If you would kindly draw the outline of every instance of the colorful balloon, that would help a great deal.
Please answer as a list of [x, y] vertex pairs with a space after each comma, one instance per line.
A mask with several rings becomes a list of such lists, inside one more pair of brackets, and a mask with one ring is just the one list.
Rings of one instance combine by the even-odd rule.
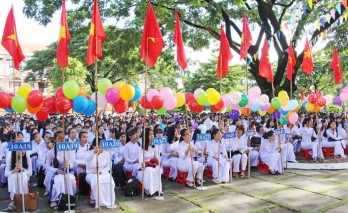
[[11, 101], [11, 106], [14, 111], [18, 113], [20, 113], [24, 112], [27, 108], [27, 102], [25, 97], [20, 95], [17, 95], [13, 97]]
[[23, 84], [19, 87], [18, 91], [18, 95], [23, 96], [21, 97], [27, 98], [28, 95], [32, 90], [31, 86], [28, 84]]
[[141, 90], [139, 86], [135, 85], [133, 85], [134, 89], [135, 92], [133, 98], [129, 101], [133, 102], [138, 101], [141, 97]]
[[208, 102], [208, 97], [206, 93], [207, 92], [202, 91], [204, 92], [200, 92], [197, 96], [196, 98], [198, 103], [203, 106], [207, 104]]
[[45, 109], [41, 109], [40, 111], [36, 113], [36, 116], [38, 120], [42, 122], [46, 121], [49, 115], [49, 114]]
[[145, 109], [146, 108], [147, 109], [151, 109], [151, 104], [148, 100], [146, 96], [142, 96], [140, 100], [140, 103], [141, 107]]
[[177, 104], [177, 100], [173, 94], [168, 94], [164, 97], [163, 98], [163, 104], [165, 109], [167, 110], [171, 110], [175, 109], [175, 108]]
[[73, 107], [74, 111], [76, 111], [78, 113], [83, 113], [88, 107], [88, 99], [84, 96], [77, 96], [73, 101]]
[[70, 100], [64, 97], [60, 97], [56, 99], [55, 107], [57, 111], [63, 114], [65, 114], [69, 112], [72, 107]]
[[[41, 106], [35, 107], [36, 108], [29, 106], [31, 105], [27, 105], [27, 109], [29, 113], [34, 114], [38, 113], [43, 107], [43, 104], [39, 105]], [[45, 111], [47, 111], [46, 109]]]
[[48, 113], [52, 115], [52, 114], [56, 114], [56, 110], [57, 111], [55, 107], [55, 98], [51, 97], [48, 98], [43, 101], [43, 107]]
[[11, 103], [11, 97], [5, 92], [0, 92], [0, 108], [6, 108], [10, 107]]
[[133, 86], [134, 85], [129, 84], [125, 84], [120, 90], [120, 97], [125, 101], [129, 101], [133, 98], [135, 94], [135, 90]]
[[62, 97], [64, 96], [63, 88], [62, 87], [58, 87], [60, 88], [57, 88], [55, 95], [55, 98]]
[[63, 92], [66, 98], [73, 100], [76, 96], [78, 96], [80, 88], [77, 82], [73, 80], [68, 80], [70, 81], [66, 81], [63, 86]]
[[151, 89], [147, 92], [146, 96], [149, 102], [150, 101], [151, 102], [153, 97], [156, 96], [160, 96], [159, 92], [157, 92], [159, 91], [155, 89]]
[[120, 97], [120, 94], [118, 89], [112, 87], [108, 89], [105, 94], [105, 98], [108, 103], [113, 104], [117, 103]]
[[155, 112], [159, 115], [163, 115], [167, 112], [166, 111], [165, 107], [163, 107]]
[[236, 91], [234, 92], [233, 92], [231, 96], [232, 102], [232, 104], [237, 104], [241, 101], [242, 97], [242, 93], [238, 92], [240, 91]]
[[185, 103], [185, 96], [182, 92], [178, 92], [174, 94], [174, 95], [177, 100], [176, 108], [182, 107]]
[[27, 99], [27, 101], [28, 105], [29, 105], [34, 108], [40, 106], [43, 102], [43, 98], [44, 100], [42, 92], [38, 90], [33, 90], [28, 94]]
[[288, 119], [289, 121], [289, 123], [294, 124], [298, 121], [298, 114], [295, 112], [294, 112], [290, 114]]
[[244, 107], [248, 104], [249, 100], [246, 94], [242, 94], [242, 96], [241, 101], [237, 104], [241, 107]]
[[208, 102], [212, 105], [213, 105], [217, 104], [220, 100], [220, 96], [219, 92], [212, 88], [208, 88], [210, 89], [207, 89], [206, 94], [207, 94]]
[[89, 116], [93, 115], [93, 114], [96, 110], [96, 105], [94, 101], [92, 100], [88, 100], [88, 107], [84, 110], [83, 114], [87, 116]]
[[79, 91], [78, 96], [86, 96], [87, 95], [86, 91], [84, 87], [80, 87]]
[[164, 101], [163, 103], [163, 98], [161, 96], [157, 95], [155, 96], [153, 96], [151, 101], [151, 105], [153, 109], [158, 110], [159, 110], [163, 107]]
[[272, 106], [276, 109], [280, 109], [281, 107], [281, 100], [280, 102], [279, 97], [278, 99], [277, 97], [273, 99], [272, 102]]
[[116, 113], [121, 114], [127, 111], [128, 105], [128, 101], [125, 101], [121, 99], [115, 104], [114, 105], [114, 109]]
[[232, 110], [229, 114], [229, 115], [232, 120], [238, 120], [240, 115], [238, 110]]
[[122, 81], [118, 81], [112, 85], [112, 87], [118, 89], [119, 90], [126, 84]]
[[248, 91], [248, 95], [249, 99], [254, 99], [258, 98], [261, 94], [261, 90], [260, 87], [256, 86], [253, 87], [249, 89], [251, 90]]
[[103, 95], [105, 95], [105, 94], [108, 88], [109, 89], [111, 86], [112, 88], [112, 83], [109, 79], [105, 78], [103, 78], [99, 80], [97, 84], [98, 91]]

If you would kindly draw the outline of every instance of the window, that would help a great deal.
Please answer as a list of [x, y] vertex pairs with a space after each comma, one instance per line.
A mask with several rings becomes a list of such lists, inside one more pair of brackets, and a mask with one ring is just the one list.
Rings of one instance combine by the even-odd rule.
[[9, 67], [8, 65], [9, 69], [13, 69], [13, 63], [12, 59], [8, 59], [7, 62], [8, 60]]
[[20, 63], [19, 70], [19, 71], [23, 71], [24, 69], [26, 64], [24, 60]]

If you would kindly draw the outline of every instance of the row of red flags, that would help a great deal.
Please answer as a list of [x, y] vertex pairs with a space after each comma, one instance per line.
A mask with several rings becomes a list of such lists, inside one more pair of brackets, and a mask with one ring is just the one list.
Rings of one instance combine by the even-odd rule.
[[[148, 66], [153, 67], [161, 53], [164, 46], [164, 41], [154, 11], [149, 1], [145, 20], [140, 51], [140, 55]], [[107, 38], [103, 27], [98, 5], [98, 0], [94, 0], [94, 3], [86, 58], [86, 62], [88, 66], [92, 65], [97, 59], [102, 57], [102, 42]], [[13, 58], [14, 68], [18, 70], [20, 62], [25, 58], [23, 54], [18, 39], [13, 8], [12, 6], [7, 18], [1, 43]], [[66, 16], [65, 0], [62, 1], [62, 8], [61, 21], [56, 56], [58, 64], [63, 69], [69, 65], [68, 58], [69, 55], [68, 44], [71, 39]], [[229, 61], [233, 58], [228, 39], [223, 29], [223, 25], [220, 28], [220, 48], [217, 67], [217, 78], [220, 78], [229, 72]], [[175, 11], [176, 20], [173, 40], [177, 46], [177, 61], [182, 70], [187, 69], [187, 63], [181, 31], [179, 13]], [[272, 70], [269, 57], [268, 44], [267, 39], [265, 39], [259, 65], [259, 75], [269, 80], [270, 84], [274, 82]], [[240, 60], [247, 58], [249, 48], [253, 42], [251, 32], [248, 25], [246, 14], [244, 12], [240, 49]], [[314, 67], [310, 46], [307, 37], [306, 40], [302, 65], [302, 71], [310, 75]], [[288, 51], [287, 75], [286, 76], [289, 81], [292, 81], [295, 71], [296, 59], [291, 40]], [[337, 48], [334, 53], [330, 68], [334, 71], [334, 75], [335, 83], [338, 84], [342, 79], [342, 75]]]

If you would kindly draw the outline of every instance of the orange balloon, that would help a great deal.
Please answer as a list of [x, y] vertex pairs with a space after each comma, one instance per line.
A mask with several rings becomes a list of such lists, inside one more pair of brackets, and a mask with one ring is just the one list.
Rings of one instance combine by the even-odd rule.
[[318, 113], [320, 111], [320, 107], [316, 104], [314, 106], [313, 112]]
[[43, 106], [43, 104], [42, 104], [39, 106], [34, 108], [32, 107], [28, 104], [27, 107], [28, 112], [32, 113], [30, 114], [35, 114], [41, 110]]
[[86, 94], [87, 96], [86, 91], [84, 87], [80, 87], [79, 91], [78, 96], [86, 96]]
[[251, 110], [247, 108], [242, 108], [241, 110], [241, 114], [245, 116], [249, 116], [251, 114]]
[[275, 111], [275, 109], [271, 103], [270, 106], [267, 110], [268, 113], [271, 114]]

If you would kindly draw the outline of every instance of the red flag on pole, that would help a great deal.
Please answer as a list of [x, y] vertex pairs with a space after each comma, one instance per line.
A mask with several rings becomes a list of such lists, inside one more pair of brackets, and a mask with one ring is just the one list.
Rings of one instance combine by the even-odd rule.
[[302, 65], [302, 70], [309, 75], [310, 75], [314, 67], [313, 59], [312, 57], [311, 50], [307, 36], [306, 37], [306, 41], [305, 45], [304, 54]]
[[251, 32], [248, 25], [246, 14], [244, 13], [243, 21], [243, 25], [241, 38], [240, 51], [240, 61], [248, 55], [248, 51], [249, 47], [253, 44]]
[[290, 39], [290, 44], [288, 50], [288, 56], [287, 73], [286, 78], [290, 81], [292, 81], [292, 77], [295, 72], [294, 67], [296, 64], [296, 60], [295, 55], [292, 44], [292, 42]]
[[220, 31], [220, 50], [218, 59], [217, 70], [217, 75], [216, 75], [218, 79], [225, 75], [229, 72], [229, 64], [228, 66], [229, 61], [233, 58], [227, 36], [226, 35], [223, 29], [223, 27], [221, 24]]
[[181, 30], [180, 24], [180, 20], [179, 15], [177, 11], [175, 11], [176, 21], [175, 25], [175, 29], [174, 33], [173, 40], [177, 45], [177, 61], [182, 70], [185, 70], [187, 66], [187, 61], [185, 53]]
[[302, 91], [301, 98], [302, 102], [305, 98], [305, 94], [304, 91]]
[[98, 0], [94, 0], [94, 4], [93, 8], [92, 19], [90, 30], [86, 60], [87, 65], [89, 66], [95, 62], [97, 58], [101, 58], [102, 56], [102, 43], [106, 38], [106, 36], [102, 23], [98, 6]]
[[60, 67], [63, 68], [67, 67], [69, 64], [68, 59], [69, 53], [68, 44], [71, 38], [70, 35], [67, 21], [66, 14], [65, 0], [63, 0], [62, 5], [62, 10], [60, 28], [58, 42], [57, 46], [57, 50], [56, 55], [57, 61]]
[[340, 64], [339, 55], [337, 49], [338, 48], [335, 48], [332, 60], [330, 67], [334, 72], [334, 74], [335, 84], [339, 84], [341, 82], [342, 78], [342, 74]]
[[269, 80], [270, 83], [273, 83], [274, 81], [272, 70], [270, 62], [268, 44], [267, 40], [265, 37], [264, 44], [262, 49], [262, 53], [259, 65], [259, 75]]
[[155, 64], [159, 56], [162, 51], [164, 45], [164, 41], [154, 12], [150, 2], [148, 2], [148, 8], [145, 20], [142, 37], [141, 47], [140, 51], [140, 55], [148, 66], [153, 67], [154, 67]]
[[13, 67], [17, 70], [19, 70], [19, 66], [21, 62], [25, 57], [23, 54], [18, 40], [16, 26], [13, 8], [13, 6], [12, 6], [8, 14], [5, 25], [4, 29], [1, 43], [3, 47], [7, 50], [12, 57], [13, 59]]

